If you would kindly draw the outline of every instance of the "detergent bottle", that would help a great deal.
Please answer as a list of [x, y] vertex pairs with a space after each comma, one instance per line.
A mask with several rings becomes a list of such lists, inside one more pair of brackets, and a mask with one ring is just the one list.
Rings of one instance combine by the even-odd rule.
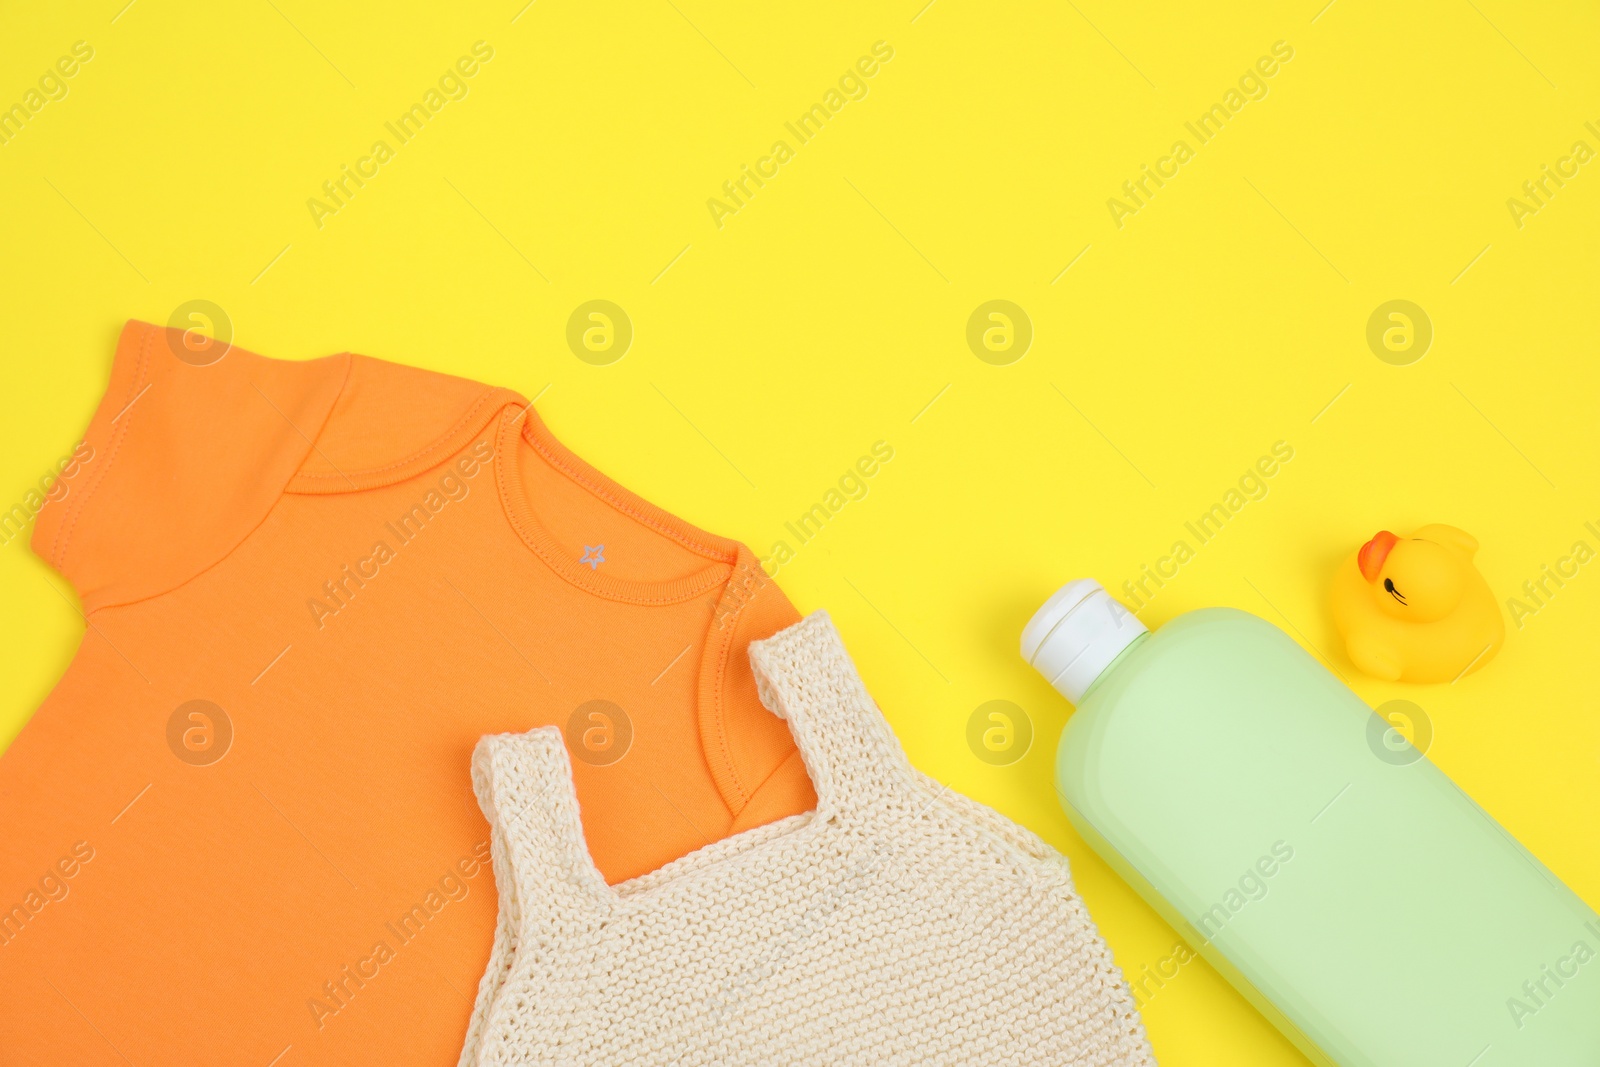
[[1023, 629], [1022, 655], [1077, 707], [1061, 739], [1056, 770], [1058, 792], [1069, 819], [1090, 845], [1205, 958], [1316, 1064], [1344, 1067], [1593, 1067], [1600, 1062], [1600, 917], [1382, 718], [1278, 628], [1244, 611], [1215, 607], [1182, 614], [1152, 633], [1095, 581], [1079, 579], [1058, 590]]

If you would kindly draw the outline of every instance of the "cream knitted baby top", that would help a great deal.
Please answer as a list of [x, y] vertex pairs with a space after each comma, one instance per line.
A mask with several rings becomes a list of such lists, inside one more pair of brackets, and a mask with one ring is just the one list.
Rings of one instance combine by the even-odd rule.
[[788, 721], [818, 795], [818, 809], [718, 841], [645, 876], [609, 887], [588, 857], [561, 734], [553, 727], [482, 738], [473, 756], [473, 782], [491, 830], [501, 919], [460, 1062], [463, 1067], [518, 1064], [761, 1067], [772, 1065], [1149, 1065], [1155, 1063], [1128, 990], [1074, 889], [1066, 861], [1030, 832], [914, 770], [864, 687], [827, 616], [819, 612], [749, 649], [764, 704]]

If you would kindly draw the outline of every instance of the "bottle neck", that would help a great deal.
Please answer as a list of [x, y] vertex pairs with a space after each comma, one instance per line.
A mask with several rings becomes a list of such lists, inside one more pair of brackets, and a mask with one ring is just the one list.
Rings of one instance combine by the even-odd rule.
[[1151, 638], [1151, 632], [1147, 631], [1140, 634], [1109, 663], [1084, 690], [1083, 698], [1086, 699], [1110, 677], [1125, 660]]

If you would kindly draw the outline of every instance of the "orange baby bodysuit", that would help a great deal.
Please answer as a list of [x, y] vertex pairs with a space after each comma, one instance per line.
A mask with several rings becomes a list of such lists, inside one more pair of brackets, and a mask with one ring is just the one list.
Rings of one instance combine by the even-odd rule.
[[565, 449], [516, 393], [351, 354], [287, 363], [233, 349], [214, 362], [198, 360], [178, 332], [128, 323], [68, 490], [40, 511], [32, 545], [78, 589], [88, 628], [68, 671], [0, 762], [0, 1063], [75, 1064], [438, 1065], [455, 1062], [491, 946], [497, 903], [484, 823], [469, 786], [470, 753], [479, 736], [553, 724], [565, 730], [587, 838], [598, 866], [612, 882], [644, 874], [717, 838], [810, 808], [816, 800], [785, 725], [760, 705], [744, 648], [799, 618], [744, 546], [700, 531], [621, 488]]

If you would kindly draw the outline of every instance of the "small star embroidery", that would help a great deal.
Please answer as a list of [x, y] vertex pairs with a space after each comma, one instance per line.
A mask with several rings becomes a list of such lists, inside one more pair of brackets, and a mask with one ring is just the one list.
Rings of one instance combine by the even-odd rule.
[[597, 569], [599, 564], [605, 562], [603, 554], [605, 546], [603, 544], [596, 546], [583, 546], [583, 554], [580, 560], [580, 564], [589, 564], [592, 570]]

